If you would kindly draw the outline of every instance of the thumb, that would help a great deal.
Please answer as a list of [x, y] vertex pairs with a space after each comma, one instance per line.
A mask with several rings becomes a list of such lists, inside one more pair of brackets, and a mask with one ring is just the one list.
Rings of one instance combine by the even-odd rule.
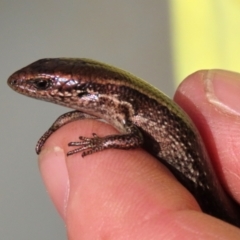
[[212, 163], [217, 174], [228, 193], [240, 203], [240, 180], [240, 158], [239, 154], [240, 148], [240, 106], [239, 102], [240, 90], [240, 74], [232, 72], [220, 70], [211, 70], [207, 71], [199, 71], [189, 76], [179, 87], [174, 100], [184, 109], [194, 122], [200, 133], [210, 156]]

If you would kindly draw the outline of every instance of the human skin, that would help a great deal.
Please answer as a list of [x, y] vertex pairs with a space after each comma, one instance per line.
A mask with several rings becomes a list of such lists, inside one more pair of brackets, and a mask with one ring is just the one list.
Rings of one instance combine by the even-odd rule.
[[[68, 239], [112, 239], [116, 240], [121, 239], [217, 239], [238, 239], [240, 235], [240, 230], [236, 227], [203, 213], [193, 197], [175, 178], [168, 169], [143, 149], [123, 150], [110, 149], [87, 156], [83, 158], [78, 154], [66, 157], [66, 153], [69, 151], [68, 142], [77, 140], [79, 136], [91, 136], [93, 132], [101, 136], [117, 133], [115, 129], [105, 123], [92, 120], [81, 120], [63, 126], [48, 139], [39, 157], [39, 166], [46, 187], [55, 206], [65, 222]], [[239, 101], [240, 97], [240, 74], [219, 70], [202, 70], [191, 75], [184, 80], [177, 90], [174, 99], [192, 119], [199, 131], [210, 156], [214, 168], [225, 190], [240, 204], [240, 158], [239, 154], [240, 148], [240, 106]]]

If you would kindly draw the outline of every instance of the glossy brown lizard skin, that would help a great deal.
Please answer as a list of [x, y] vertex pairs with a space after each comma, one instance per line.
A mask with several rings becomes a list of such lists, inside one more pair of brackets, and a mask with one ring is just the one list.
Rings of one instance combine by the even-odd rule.
[[110, 148], [129, 149], [141, 146], [169, 168], [180, 182], [193, 194], [204, 212], [237, 226], [240, 225], [238, 206], [226, 196], [213, 170], [207, 154], [197, 131], [189, 118], [178, 105], [158, 90], [142, 80], [127, 72], [100, 62], [86, 59], [56, 58], [39, 60], [16, 72], [9, 77], [8, 82], [9, 86], [16, 91], [27, 96], [59, 104], [76, 110], [61, 116], [40, 139], [36, 147], [36, 152], [39, 153], [47, 138], [62, 125], [75, 120], [88, 118], [103, 119], [117, 129], [121, 134], [101, 137], [94, 134], [92, 138], [80, 137], [79, 142], [72, 142], [68, 145], [78, 147], [67, 154], [69, 155], [82, 151], [83, 156]]

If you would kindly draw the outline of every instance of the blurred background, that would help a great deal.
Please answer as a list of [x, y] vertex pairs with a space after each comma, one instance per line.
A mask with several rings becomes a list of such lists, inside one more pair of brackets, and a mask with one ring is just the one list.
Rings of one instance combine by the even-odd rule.
[[240, 1], [223, 0], [215, 1], [204, 0], [188, 1], [130, 0], [126, 1], [108, 0], [73, 0], [69, 1], [57, 0], [40, 1], [32, 0], [13, 1], [9, 0], [0, 0], [0, 72], [1, 76], [0, 89], [0, 150], [2, 154], [0, 166], [0, 239], [36, 239], [66, 239], [64, 224], [52, 204], [44, 187], [38, 170], [37, 157], [34, 150], [37, 140], [60, 114], [65, 113], [68, 109], [51, 104], [26, 98], [13, 92], [7, 85], [6, 81], [9, 75], [20, 68], [40, 58], [53, 57], [84, 57], [102, 61], [124, 69], [146, 80], [172, 97], [179, 81], [195, 71], [204, 68], [223, 68], [239, 72], [240, 40], [239, 28], [240, 24]]

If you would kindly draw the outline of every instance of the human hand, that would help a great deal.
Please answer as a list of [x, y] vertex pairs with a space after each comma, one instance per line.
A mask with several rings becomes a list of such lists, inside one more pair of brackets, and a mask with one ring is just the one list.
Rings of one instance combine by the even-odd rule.
[[[190, 193], [185, 189], [163, 165], [142, 149], [137, 149], [128, 151], [112, 149], [90, 155], [84, 158], [79, 154], [67, 157], [65, 153], [69, 151], [67, 144], [80, 136], [91, 136], [93, 131], [101, 136], [117, 133], [112, 127], [104, 123], [91, 120], [81, 120], [62, 127], [48, 139], [39, 157], [39, 166], [46, 186], [54, 204], [65, 222], [69, 239], [189, 239], [237, 239], [240, 233], [239, 229], [201, 212], [197, 203]], [[216, 170], [228, 192], [240, 203], [239, 188], [240, 166], [238, 157], [240, 138], [239, 140], [240, 108], [238, 97], [240, 93], [240, 74], [223, 71], [200, 71], [190, 76], [181, 84], [176, 93], [175, 100], [188, 114], [193, 120], [200, 131]], [[210, 87], [213, 82], [214, 88]]]

